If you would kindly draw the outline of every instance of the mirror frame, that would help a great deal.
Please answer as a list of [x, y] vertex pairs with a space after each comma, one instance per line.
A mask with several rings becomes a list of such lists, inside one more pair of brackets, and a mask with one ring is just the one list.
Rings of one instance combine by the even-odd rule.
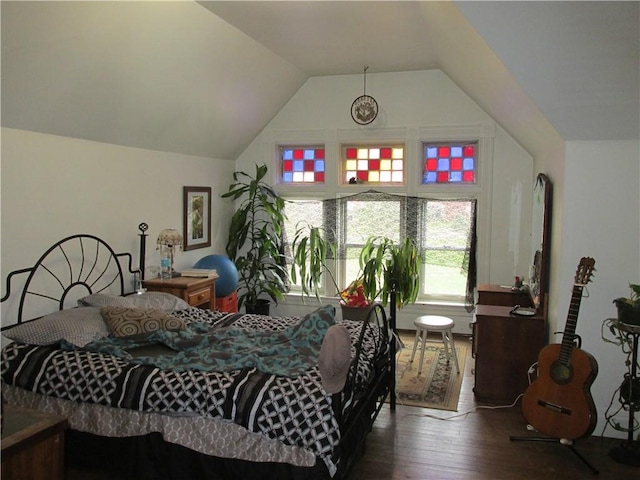
[[[537, 256], [536, 239], [535, 235], [539, 232], [533, 230], [538, 227], [534, 223], [535, 204], [539, 203], [542, 205], [541, 224], [542, 230], [539, 234], [540, 244], [540, 255], [538, 261], [539, 278], [537, 292], [531, 291], [532, 299], [539, 314], [546, 318], [547, 314], [549, 285], [551, 233], [552, 195], [552, 184], [549, 178], [545, 174], [541, 173], [537, 175], [533, 191], [532, 222], [531, 243], [531, 250], [533, 254], [532, 272], [536, 269], [535, 263]], [[536, 196], [543, 196], [542, 202], [536, 202]], [[536, 302], [536, 295], [538, 299]]]

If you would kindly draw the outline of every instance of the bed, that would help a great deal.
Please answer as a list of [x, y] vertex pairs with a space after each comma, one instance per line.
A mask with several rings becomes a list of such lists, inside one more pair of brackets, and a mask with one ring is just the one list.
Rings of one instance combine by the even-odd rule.
[[[176, 297], [156, 292], [135, 291], [145, 264], [134, 270], [130, 253], [118, 254], [101, 238], [85, 234], [69, 236], [50, 247], [33, 266], [9, 273], [3, 302], [13, 300], [17, 313], [12, 324], [3, 318], [3, 334], [14, 341], [3, 348], [1, 369], [3, 402], [67, 416], [70, 426], [66, 443], [67, 462], [139, 478], [292, 478], [344, 478], [365, 448], [366, 436], [387, 397], [394, 409], [394, 328], [381, 305], [374, 304], [366, 321], [335, 320], [335, 308], [327, 304], [301, 317], [271, 317], [238, 313], [230, 314], [194, 308]], [[330, 328], [348, 332], [348, 363], [343, 388], [332, 393], [318, 360]], [[142, 230], [140, 258], [144, 258], [145, 234]], [[22, 277], [20, 290], [12, 295], [11, 288]]]

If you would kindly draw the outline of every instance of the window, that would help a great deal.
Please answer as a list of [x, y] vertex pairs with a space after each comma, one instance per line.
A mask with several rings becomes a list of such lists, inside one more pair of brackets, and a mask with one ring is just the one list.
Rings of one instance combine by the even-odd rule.
[[366, 183], [381, 184], [402, 184], [404, 180], [404, 147], [400, 145], [386, 145], [382, 146], [348, 146], [343, 148], [343, 155], [342, 159], [344, 184]]
[[[369, 236], [385, 236], [395, 241], [399, 241], [407, 236], [413, 237], [419, 247], [422, 262], [420, 301], [438, 300], [464, 303], [466, 294], [469, 253], [473, 247], [470, 242], [475, 212], [475, 199], [455, 200], [428, 199], [385, 194], [378, 192], [367, 192], [335, 200], [297, 201], [288, 201], [286, 208], [289, 219], [286, 229], [288, 237], [295, 232], [294, 222], [301, 218], [336, 234], [337, 252], [334, 275], [340, 286], [346, 287], [359, 273], [359, 253]], [[326, 294], [332, 297], [334, 287], [326, 283]]]
[[424, 158], [422, 184], [456, 184], [462, 183], [471, 184], [475, 183], [476, 176], [475, 172], [476, 166], [476, 144], [449, 143], [445, 144], [428, 143], [424, 145]]
[[280, 154], [281, 176], [281, 183], [292, 183], [323, 184], [325, 180], [325, 151], [324, 147], [280, 147]]

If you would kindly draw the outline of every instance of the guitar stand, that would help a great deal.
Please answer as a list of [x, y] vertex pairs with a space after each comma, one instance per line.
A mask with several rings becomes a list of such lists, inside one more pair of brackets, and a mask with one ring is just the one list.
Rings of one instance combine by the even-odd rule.
[[511, 436], [510, 439], [512, 441], [529, 441], [536, 442], [555, 443], [559, 443], [566, 446], [588, 467], [594, 475], [599, 475], [599, 470], [592, 466], [590, 462], [575, 448], [572, 441], [570, 440], [553, 438], [549, 437], [523, 437]]

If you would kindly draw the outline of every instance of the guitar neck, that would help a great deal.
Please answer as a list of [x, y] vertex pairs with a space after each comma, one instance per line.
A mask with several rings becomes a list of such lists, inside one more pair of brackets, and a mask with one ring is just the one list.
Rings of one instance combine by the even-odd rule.
[[563, 336], [561, 350], [560, 348], [559, 361], [564, 365], [569, 365], [574, 342], [578, 316], [584, 287], [583, 285], [575, 284], [573, 290]]

